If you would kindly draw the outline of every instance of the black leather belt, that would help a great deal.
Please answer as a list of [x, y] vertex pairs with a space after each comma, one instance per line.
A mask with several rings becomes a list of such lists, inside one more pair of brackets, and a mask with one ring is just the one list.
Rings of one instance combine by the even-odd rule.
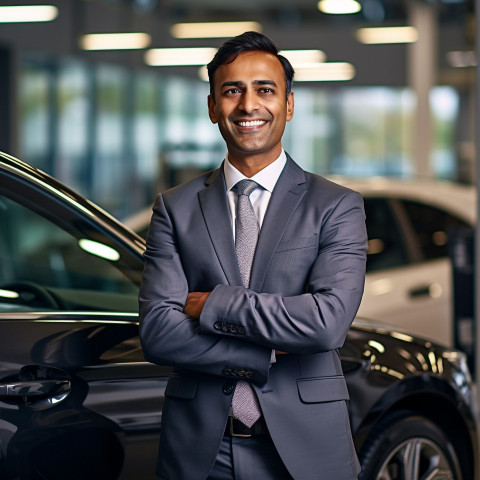
[[254, 424], [250, 428], [246, 426], [241, 422], [230, 415], [227, 420], [225, 432], [225, 436], [234, 437], [242, 437], [246, 438], [255, 437], [268, 437], [269, 435], [267, 427], [265, 422], [263, 416]]

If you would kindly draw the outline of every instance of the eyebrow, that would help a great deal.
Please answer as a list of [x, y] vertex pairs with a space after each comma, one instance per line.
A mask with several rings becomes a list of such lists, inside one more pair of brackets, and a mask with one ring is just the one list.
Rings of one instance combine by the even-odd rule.
[[[265, 85], [270, 85], [275, 87], [278, 88], [278, 87], [275, 81], [271, 80], [256, 80], [252, 82], [253, 84], [258, 86]], [[245, 85], [245, 82], [239, 81], [230, 81], [228, 82], [224, 82], [221, 86], [221, 88], [235, 86], [239, 87]]]

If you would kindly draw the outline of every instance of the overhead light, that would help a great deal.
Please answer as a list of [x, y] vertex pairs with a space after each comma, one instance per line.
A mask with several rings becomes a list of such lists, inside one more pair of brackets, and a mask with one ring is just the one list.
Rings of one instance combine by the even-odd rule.
[[359, 12], [361, 10], [361, 6], [359, 2], [355, 0], [320, 0], [318, 3], [318, 9], [324, 13], [331, 14], [351, 14]]
[[243, 33], [247, 31], [262, 32], [262, 27], [260, 23], [252, 21], [245, 21], [243, 22], [210, 22], [188, 23], [179, 23], [175, 24], [170, 27], [170, 34], [175, 38], [187, 39], [188, 38], [229, 38]]
[[418, 32], [416, 28], [412, 26], [399, 26], [395, 27], [381, 27], [361, 28], [356, 31], [356, 37], [359, 42], [366, 44], [382, 44], [405, 43], [412, 43], [418, 41]]
[[326, 61], [326, 56], [324, 52], [320, 50], [313, 50], [282, 50], [278, 53], [280, 54], [288, 59], [295, 69], [297, 65], [315, 63], [320, 63]]
[[58, 15], [58, 7], [51, 5], [24, 5], [20, 6], [0, 6], [0, 23], [12, 23], [35, 22], [48, 22], [54, 20]]
[[[345, 62], [334, 62], [324, 63], [316, 62], [318, 63], [298, 64], [295, 68], [295, 72], [294, 81], [303, 82], [336, 81], [347, 81], [354, 78], [356, 72], [354, 67], [352, 64]], [[198, 75], [201, 80], [207, 82], [209, 81], [207, 67], [203, 66], [198, 70]]]
[[303, 66], [295, 68], [295, 75], [294, 80], [300, 82], [336, 81], [347, 81], [353, 79], [355, 76], [355, 69], [353, 65], [347, 62], [327, 62], [325, 63], [313, 64], [309, 66]]
[[146, 48], [151, 42], [151, 36], [148, 34], [139, 32], [135, 33], [107, 33], [87, 34], [80, 37], [79, 44], [82, 49], [87, 50], [115, 50], [138, 49]]
[[145, 54], [145, 62], [151, 66], [187, 66], [204, 65], [210, 62], [218, 49], [207, 47], [195, 47], [193, 48], [161, 48], [149, 49]]

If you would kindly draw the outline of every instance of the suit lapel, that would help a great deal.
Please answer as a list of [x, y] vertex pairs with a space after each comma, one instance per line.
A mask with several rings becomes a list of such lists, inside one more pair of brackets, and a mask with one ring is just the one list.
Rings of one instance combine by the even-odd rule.
[[305, 173], [287, 154], [287, 162], [283, 171], [278, 180], [271, 197], [259, 236], [252, 268], [252, 272], [250, 284], [250, 289], [260, 292], [262, 288], [268, 267], [293, 213], [294, 213], [307, 191]]
[[231, 218], [228, 202], [222, 164], [222, 166], [213, 172], [208, 179], [206, 188], [199, 192], [199, 199], [202, 212], [209, 234], [212, 243], [227, 280], [230, 285], [242, 285], [242, 281], [237, 261], [232, 231]]

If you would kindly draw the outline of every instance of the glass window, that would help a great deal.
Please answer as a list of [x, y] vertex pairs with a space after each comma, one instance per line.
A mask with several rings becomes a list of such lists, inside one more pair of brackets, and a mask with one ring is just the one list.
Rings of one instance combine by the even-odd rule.
[[460, 219], [441, 209], [428, 205], [413, 201], [402, 200], [402, 203], [407, 213], [420, 248], [425, 259], [434, 259], [448, 256], [448, 234], [450, 229], [456, 227], [469, 227], [466, 223]]
[[137, 287], [115, 266], [115, 262], [120, 259], [120, 253], [103, 242], [84, 238], [79, 239], [42, 216], [6, 197], [0, 195], [0, 223], [3, 227], [0, 231], [0, 309], [10, 310], [39, 308], [56, 310], [113, 311], [137, 312]]
[[287, 124], [283, 140], [284, 147], [304, 169], [321, 174], [331, 173], [331, 165], [332, 153], [335, 147], [334, 141], [336, 129], [336, 118], [331, 110], [332, 96], [325, 90], [318, 90], [295, 87], [295, 112], [292, 121]]
[[90, 166], [87, 160], [90, 139], [89, 130], [91, 111], [89, 70], [80, 62], [69, 61], [60, 64], [58, 75], [58, 84], [56, 93], [57, 99], [58, 124], [55, 169], [55, 176], [71, 187], [85, 195], [89, 195], [90, 173]]
[[[189, 179], [201, 172], [219, 166], [227, 149], [216, 125], [210, 123], [207, 107], [208, 84], [192, 78], [159, 74], [155, 71], [133, 70], [111, 64], [90, 63], [73, 57], [59, 59], [30, 54], [22, 59], [19, 86], [19, 135], [21, 158], [53, 175], [118, 217], [124, 218], [151, 204], [155, 193]], [[295, 84], [295, 116], [287, 125], [283, 139], [283, 146], [303, 168], [322, 175], [335, 174], [354, 176], [388, 175], [410, 177], [415, 170], [412, 160], [412, 133], [415, 110], [415, 95], [409, 88], [389, 87], [346, 87], [333, 88]], [[430, 95], [434, 133], [431, 164], [435, 177], [470, 180], [469, 153], [458, 137], [466, 127], [459, 123], [460, 93], [452, 87], [441, 86], [433, 88]]]
[[21, 121], [19, 135], [21, 155], [28, 160], [30, 164], [47, 172], [51, 173], [50, 155], [51, 149], [51, 141], [50, 131], [52, 124], [51, 98], [50, 94], [51, 88], [51, 71], [45, 67], [41, 68], [35, 65], [28, 63], [23, 67], [19, 85], [19, 100]]
[[375, 88], [351, 89], [345, 90], [340, 98], [342, 131], [340, 132], [342, 143], [342, 150], [337, 157], [333, 168], [340, 173], [359, 175], [381, 174], [386, 175], [407, 175], [411, 172], [411, 168], [409, 155], [411, 118], [414, 106], [413, 98], [408, 90], [398, 90], [379, 87]]
[[151, 202], [154, 197], [155, 189], [155, 184], [161, 174], [161, 165], [159, 153], [160, 144], [157, 114], [159, 105], [159, 94], [157, 86], [157, 80], [155, 76], [142, 73], [135, 76], [134, 87], [134, 114], [132, 128], [135, 168], [130, 181], [133, 187], [131, 191], [131, 205], [128, 213], [133, 213], [144, 206], [145, 202]]
[[439, 178], [453, 179], [456, 178], [457, 166], [457, 155], [458, 153], [456, 148], [457, 124], [459, 116], [459, 96], [457, 91], [451, 87], [444, 86], [432, 89], [430, 96], [430, 103], [432, 111], [433, 121], [433, 141], [432, 166], [435, 176]]
[[366, 222], [368, 237], [367, 270], [369, 272], [390, 268], [398, 267], [406, 265], [408, 261], [408, 257], [403, 239], [402, 233], [398, 226], [396, 219], [388, 200], [380, 198], [364, 198], [366, 218]]
[[94, 143], [93, 186], [91, 193], [92, 200], [115, 215], [121, 215], [128, 206], [128, 197], [124, 193], [130, 190], [129, 181], [131, 174], [132, 162], [126, 153], [131, 146], [128, 142], [130, 138], [126, 126], [127, 93], [131, 95], [131, 91], [127, 91], [128, 78], [126, 69], [108, 65], [100, 65], [96, 71], [96, 110]]

